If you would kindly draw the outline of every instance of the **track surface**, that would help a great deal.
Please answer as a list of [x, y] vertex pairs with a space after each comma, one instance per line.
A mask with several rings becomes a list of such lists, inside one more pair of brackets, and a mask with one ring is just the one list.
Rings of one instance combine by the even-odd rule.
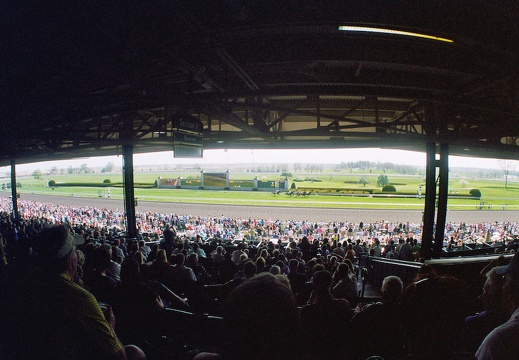
[[[172, 213], [181, 215], [206, 216], [216, 217], [221, 215], [232, 218], [249, 218], [279, 220], [304, 220], [314, 222], [324, 221], [322, 222], [347, 221], [357, 223], [361, 221], [365, 223], [380, 221], [400, 222], [421, 223], [422, 210], [345, 209], [321, 208], [303, 208], [281, 207], [225, 205], [215, 205], [180, 203], [171, 203], [142, 201], [138, 201], [137, 212]], [[124, 210], [124, 204], [122, 200], [103, 198], [88, 198], [27, 194], [22, 194], [21, 200], [59, 204], [68, 206], [104, 208], [115, 210]], [[464, 222], [468, 223], [502, 221], [519, 221], [519, 211], [509, 211], [487, 210], [475, 211], [450, 211], [447, 215], [447, 222]], [[1, 197], [8, 197], [4, 193]]]

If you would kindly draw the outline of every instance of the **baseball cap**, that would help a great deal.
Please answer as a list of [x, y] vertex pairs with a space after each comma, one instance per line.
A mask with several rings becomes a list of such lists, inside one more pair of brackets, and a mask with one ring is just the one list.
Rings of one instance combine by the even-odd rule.
[[496, 271], [496, 274], [502, 275], [506, 274], [510, 274], [512, 277], [517, 278], [519, 279], [519, 252], [513, 256], [508, 265], [504, 266], [500, 266]]

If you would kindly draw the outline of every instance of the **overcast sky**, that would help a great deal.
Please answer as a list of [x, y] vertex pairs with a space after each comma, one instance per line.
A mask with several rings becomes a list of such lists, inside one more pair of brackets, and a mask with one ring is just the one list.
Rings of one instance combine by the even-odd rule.
[[[388, 162], [408, 165], [425, 166], [425, 153], [398, 150], [378, 149], [340, 149], [326, 150], [322, 149], [302, 150], [204, 150], [204, 158], [194, 158], [190, 159], [174, 158], [172, 151], [146, 154], [134, 154], [134, 166], [145, 165], [168, 165], [173, 166], [177, 164], [198, 164], [202, 167], [207, 164], [248, 164], [252, 166], [263, 163], [286, 163], [290, 164], [297, 163], [303, 164], [314, 163], [322, 163], [335, 164], [361, 160], [377, 162]], [[62, 161], [50, 161], [16, 166], [17, 173], [21, 174], [39, 169], [43, 171], [48, 170], [55, 166], [61, 168], [78, 167], [84, 163], [91, 167], [102, 167], [111, 161], [116, 166], [122, 166], [122, 156], [110, 156], [108, 157], [84, 158]], [[449, 156], [449, 167], [495, 168], [493, 169], [501, 169], [499, 161], [495, 159], [487, 159]], [[512, 161], [512, 170], [519, 170], [519, 161]], [[0, 168], [1, 175], [10, 171], [10, 167]]]

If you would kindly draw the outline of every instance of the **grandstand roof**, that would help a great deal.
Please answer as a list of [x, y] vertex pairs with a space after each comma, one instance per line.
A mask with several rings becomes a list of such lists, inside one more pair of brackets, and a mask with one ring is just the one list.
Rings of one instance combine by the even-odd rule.
[[424, 151], [426, 138], [450, 144], [450, 154], [519, 159], [519, 2], [514, 0], [404, 1], [225, 0], [129, 1], [8, 1], [3, 7], [1, 48], [1, 110], [0, 165], [46, 160], [118, 154], [123, 144], [133, 143], [135, 152], [171, 151], [174, 119], [201, 120], [204, 148], [314, 148], [381, 147]]

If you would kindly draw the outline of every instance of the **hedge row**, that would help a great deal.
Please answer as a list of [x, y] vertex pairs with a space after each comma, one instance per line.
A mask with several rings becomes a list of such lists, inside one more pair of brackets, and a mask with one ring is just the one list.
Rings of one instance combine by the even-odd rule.
[[[101, 188], [114, 187], [124, 187], [124, 184], [122, 182], [114, 183], [81, 183], [69, 182], [65, 183], [61, 182], [52, 182], [52, 179], [49, 183], [49, 187], [97, 187]], [[145, 183], [134, 183], [134, 187], [141, 188], [155, 188], [156, 186], [155, 184]]]

